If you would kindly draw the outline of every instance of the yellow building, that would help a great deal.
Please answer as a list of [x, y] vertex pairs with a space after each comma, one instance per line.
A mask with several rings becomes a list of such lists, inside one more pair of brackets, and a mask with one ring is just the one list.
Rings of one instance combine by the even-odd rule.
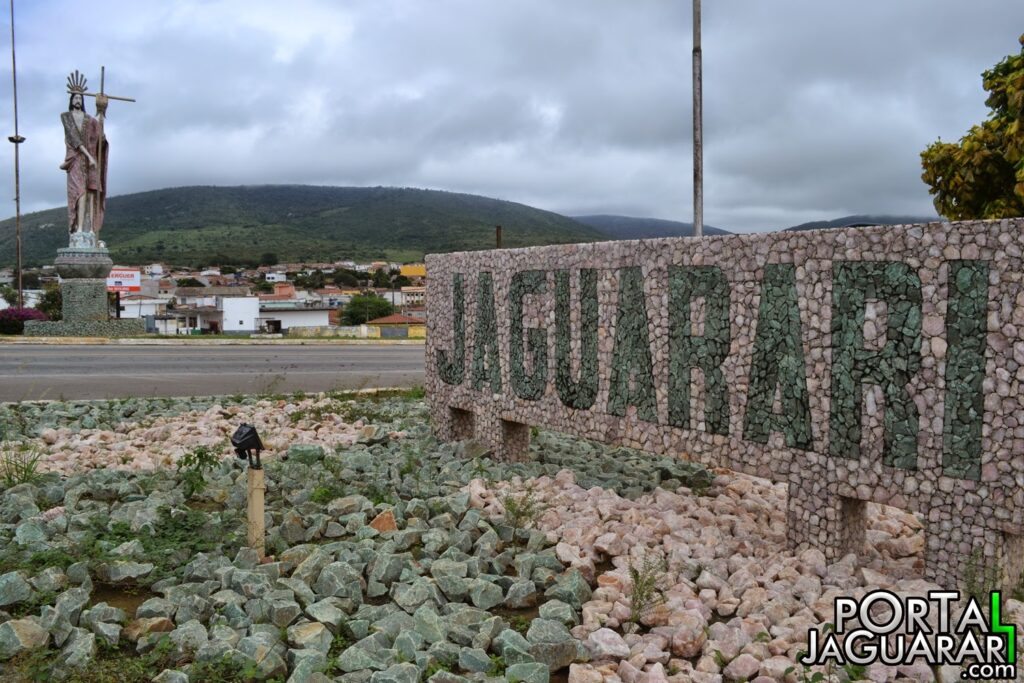
[[408, 264], [400, 266], [400, 275], [411, 278], [422, 278], [426, 277], [426, 271], [425, 264], [419, 263], [421, 264]]

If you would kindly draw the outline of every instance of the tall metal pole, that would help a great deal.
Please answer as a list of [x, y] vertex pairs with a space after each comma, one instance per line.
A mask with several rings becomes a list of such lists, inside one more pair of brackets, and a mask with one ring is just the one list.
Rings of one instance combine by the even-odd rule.
[[701, 39], [701, 0], [693, 0], [693, 43], [692, 58], [693, 80], [693, 208], [694, 212], [693, 225], [693, 235], [698, 237], [703, 235], [703, 203], [702, 104], [702, 62]]
[[15, 46], [14, 11], [14, 0], [10, 0], [11, 30], [12, 73], [13, 85], [14, 125], [15, 133], [7, 139], [14, 144], [15, 184], [16, 222], [16, 270], [18, 301], [18, 307], [23, 309], [24, 305], [22, 274], [22, 253], [20, 215], [20, 173], [19, 146], [25, 139], [18, 133], [18, 115]]

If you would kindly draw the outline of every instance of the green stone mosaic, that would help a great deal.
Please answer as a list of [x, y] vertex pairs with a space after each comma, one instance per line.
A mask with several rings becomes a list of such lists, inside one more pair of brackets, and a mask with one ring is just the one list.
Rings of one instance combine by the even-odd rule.
[[472, 371], [472, 384], [474, 389], [481, 390], [488, 382], [492, 393], [500, 393], [502, 387], [494, 295], [493, 276], [489, 270], [478, 273], [477, 296]]
[[636, 406], [638, 417], [644, 421], [657, 422], [657, 410], [646, 306], [641, 267], [627, 267], [619, 270], [619, 295], [612, 365], [610, 369], [610, 384], [607, 413], [618, 416], [624, 416], [628, 405]]
[[[539, 400], [544, 394], [548, 376], [548, 367], [547, 330], [535, 328], [527, 329], [527, 339], [524, 346], [523, 303], [525, 296], [532, 294], [544, 294], [547, 290], [547, 272], [540, 269], [516, 272], [511, 279], [509, 299], [510, 309], [510, 345], [509, 352], [511, 384], [517, 396], [526, 400]], [[533, 372], [528, 374], [525, 367], [525, 356], [527, 348], [532, 360]]]
[[139, 319], [114, 319], [103, 321], [26, 321], [24, 336], [51, 337], [85, 337], [108, 338], [143, 336], [146, 332], [144, 320]]
[[[769, 264], [765, 266], [753, 350], [743, 435], [745, 439], [767, 444], [770, 432], [782, 432], [788, 447], [812, 450], [811, 418], [794, 266], [790, 264]], [[773, 412], [777, 389], [781, 404], [781, 413]]]
[[447, 350], [436, 349], [436, 357], [439, 377], [445, 384], [456, 385], [462, 383], [465, 373], [465, 311], [463, 281], [463, 275], [459, 273], [454, 273], [452, 279], [453, 335], [453, 345], [452, 358], [449, 359]]
[[570, 311], [570, 272], [565, 270], [555, 271], [555, 310], [556, 328], [555, 351], [556, 368], [555, 385], [561, 402], [567, 407], [583, 411], [592, 407], [596, 399], [598, 388], [598, 324], [597, 269], [581, 269], [578, 276], [580, 308], [578, 332], [580, 338], [579, 381], [574, 381], [572, 370]]
[[988, 285], [989, 265], [983, 261], [951, 261], [949, 265], [949, 280], [946, 321], [947, 358], [946, 362], [942, 473], [948, 476], [976, 480], [980, 478], [984, 405], [983, 384], [986, 366]]
[[[833, 456], [855, 458], [860, 456], [862, 405], [862, 385], [879, 384], [884, 396], [884, 428], [883, 461], [885, 465], [907, 469], [917, 469], [918, 411], [906, 387], [920, 366], [921, 332], [921, 284], [917, 273], [903, 262], [837, 261], [833, 264], [831, 411], [830, 416], [830, 452]], [[879, 350], [864, 348], [865, 307], [868, 301], [884, 301], [887, 307], [887, 325], [886, 340]]]
[[[705, 422], [708, 432], [728, 436], [729, 411], [728, 390], [721, 366], [728, 354], [731, 340], [729, 311], [730, 287], [720, 268], [713, 266], [674, 266], [669, 268], [669, 424], [687, 429], [697, 428], [692, 416], [691, 397], [691, 369], [696, 368], [702, 369], [705, 380]], [[705, 304], [704, 335], [693, 335], [690, 316], [692, 300], [702, 296]]]

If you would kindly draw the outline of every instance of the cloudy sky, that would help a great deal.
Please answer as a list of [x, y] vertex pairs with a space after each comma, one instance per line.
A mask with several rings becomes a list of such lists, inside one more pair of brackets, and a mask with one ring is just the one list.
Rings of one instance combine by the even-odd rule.
[[[136, 103], [111, 102], [106, 129], [111, 142], [110, 193], [115, 195], [173, 186], [284, 183], [411, 186], [483, 194], [568, 214], [609, 213], [687, 220], [692, 218], [691, 0], [91, 0], [15, 0], [21, 146], [22, 211], [54, 207], [66, 202], [60, 112], [67, 108], [66, 77], [75, 68], [87, 75], [91, 92], [98, 90], [100, 65], [107, 66], [106, 92], [138, 98]], [[954, 141], [986, 115], [980, 73], [1020, 47], [1016, 39], [1024, 29], [1024, 3], [1019, 0], [704, 0], [705, 222], [743, 232], [856, 213], [935, 214], [920, 169], [919, 152], [936, 137]], [[5, 146], [0, 165], [4, 217], [14, 215], [13, 145]], [[0, 80], [0, 118], [13, 133], [10, 77]], [[3, 53], [9, 50], [9, 19], [3, 18]]]

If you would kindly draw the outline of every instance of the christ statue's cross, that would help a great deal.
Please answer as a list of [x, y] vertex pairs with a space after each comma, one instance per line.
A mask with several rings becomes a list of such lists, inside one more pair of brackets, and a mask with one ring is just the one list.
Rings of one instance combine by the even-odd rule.
[[87, 96], [91, 96], [96, 98], [97, 115], [100, 120], [104, 119], [108, 101], [111, 99], [122, 101], [135, 102], [135, 99], [126, 97], [105, 94], [104, 90], [105, 78], [105, 67], [101, 65], [101, 85], [99, 93], [89, 93], [87, 92], [81, 93]]

